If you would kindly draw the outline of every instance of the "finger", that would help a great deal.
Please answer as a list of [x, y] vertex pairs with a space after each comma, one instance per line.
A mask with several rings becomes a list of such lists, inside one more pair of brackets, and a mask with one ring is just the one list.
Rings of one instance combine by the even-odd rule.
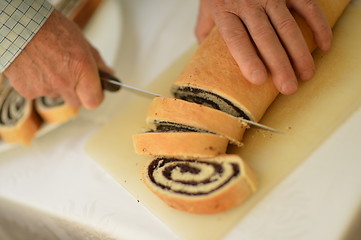
[[55, 98], [61, 97], [61, 94], [57, 92], [53, 92], [49, 93], [45, 95], [46, 97]]
[[262, 61], [259, 57], [255, 48], [250, 39], [248, 34], [239, 17], [231, 13], [227, 12], [221, 12], [223, 13], [218, 13], [215, 19], [220, 32], [224, 39], [233, 57], [237, 63], [243, 75], [247, 79], [252, 83], [256, 84], [260, 84], [264, 83], [267, 79], [267, 71]]
[[89, 43], [89, 48], [93, 57], [94, 57], [96, 64], [99, 70], [101, 70], [107, 72], [111, 74], [115, 74], [114, 73], [113, 69], [108, 66], [103, 59], [97, 49], [96, 49], [91, 45]]
[[215, 24], [213, 20], [212, 13], [211, 14], [210, 4], [208, 0], [201, 0], [200, 3], [198, 16], [195, 30], [195, 34], [197, 38], [198, 42], [202, 42], [210, 32], [214, 26]]
[[322, 50], [326, 51], [331, 48], [332, 38], [332, 31], [327, 20], [322, 11], [318, 5], [314, 0], [294, 0], [289, 2], [289, 6], [291, 7], [302, 16], [310, 27], [313, 33], [315, 41], [318, 47]]
[[75, 92], [76, 91], [64, 91], [60, 93], [61, 96], [67, 104], [73, 107], [80, 107], [81, 105], [81, 103]]
[[315, 67], [312, 56], [304, 39], [302, 33], [299, 28], [295, 20], [284, 2], [278, 2], [280, 3], [270, 4], [266, 10], [267, 14], [269, 17], [278, 35], [282, 41], [283, 45], [292, 61], [294, 68], [301, 80], [308, 80], [314, 75]]
[[93, 66], [87, 65], [88, 67], [83, 69], [83, 70], [78, 81], [76, 86], [75, 87], [75, 91], [81, 103], [85, 108], [89, 109], [93, 109], [99, 106], [101, 103], [103, 99], [103, 92], [102, 90], [97, 67], [96, 68], [95, 63]]
[[273, 81], [277, 89], [282, 93], [287, 95], [294, 93], [297, 89], [297, 80], [291, 64], [288, 57], [269, 20], [267, 15], [263, 10], [255, 8], [247, 8], [247, 14], [241, 14], [241, 17], [245, 24], [261, 55], [263, 60], [267, 66], [271, 73]]

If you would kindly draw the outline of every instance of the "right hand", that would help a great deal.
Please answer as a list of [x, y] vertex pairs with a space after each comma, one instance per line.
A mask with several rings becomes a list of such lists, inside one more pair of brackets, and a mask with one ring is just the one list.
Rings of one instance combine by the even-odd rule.
[[100, 105], [103, 99], [103, 93], [98, 73], [98, 69], [111, 73], [111, 69], [107, 67], [97, 51], [90, 45], [84, 37], [79, 27], [73, 22], [69, 20], [56, 10], [54, 10], [48, 19], [34, 37], [17, 57], [4, 72], [5, 76], [9, 79], [10, 83], [20, 94], [26, 98], [31, 99], [42, 96], [55, 97], [62, 97], [67, 104], [75, 107], [84, 106], [85, 108], [92, 109]]

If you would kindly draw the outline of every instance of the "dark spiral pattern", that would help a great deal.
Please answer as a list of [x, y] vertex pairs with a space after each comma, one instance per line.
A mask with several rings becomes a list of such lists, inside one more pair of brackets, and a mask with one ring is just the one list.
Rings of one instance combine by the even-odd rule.
[[170, 158], [158, 158], [153, 160], [148, 167], [148, 176], [153, 183], [165, 190], [186, 195], [205, 195], [213, 192], [221, 188], [234, 178], [240, 174], [240, 169], [238, 165], [234, 163], [219, 163], [214, 161], [196, 160], [185, 160]]
[[45, 97], [43, 96], [36, 100], [40, 102], [40, 104], [47, 108], [56, 107], [64, 104], [65, 103], [63, 99], [63, 98], [60, 97], [56, 98]]
[[165, 121], [155, 121], [156, 128], [155, 131], [158, 132], [196, 132], [207, 133], [211, 133], [216, 134], [213, 132], [191, 126], [177, 123], [173, 122]]
[[245, 114], [240, 108], [236, 107], [233, 103], [226, 99], [214, 93], [200, 89], [192, 87], [180, 87], [173, 90], [173, 94], [176, 98], [195, 103], [204, 105], [208, 107], [216, 109], [224, 112], [236, 117], [240, 117], [245, 119], [250, 120], [250, 117]]
[[5, 89], [2, 93], [1, 100], [2, 98], [0, 109], [0, 123], [1, 125], [10, 126], [16, 125], [16, 124], [19, 120], [23, 118], [25, 109], [28, 102], [28, 100], [27, 100], [17, 93], [13, 88]]

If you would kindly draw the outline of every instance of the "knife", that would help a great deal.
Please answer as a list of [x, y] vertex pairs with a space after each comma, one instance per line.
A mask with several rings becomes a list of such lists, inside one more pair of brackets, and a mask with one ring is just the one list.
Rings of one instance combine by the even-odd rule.
[[[133, 90], [150, 95], [154, 97], [164, 97], [166, 96], [149, 91], [136, 87], [128, 85], [123, 83], [116, 77], [106, 72], [102, 71], [99, 70], [99, 75], [101, 80], [102, 88], [109, 91], [114, 92], [118, 91], [122, 87]], [[272, 128], [268, 126], [249, 120], [243, 118], [239, 118], [243, 121], [249, 124], [262, 129], [273, 132], [277, 133], [284, 134], [284, 132], [280, 130]]]
[[240, 120], [256, 127], [265, 130], [280, 134], [284, 134], [286, 133], [282, 131], [265, 125], [263, 124], [242, 118], [240, 118]]
[[160, 97], [164, 97], [166, 96], [149, 91], [139, 88], [122, 83], [119, 79], [112, 75], [108, 73], [103, 71], [99, 71], [99, 75], [101, 80], [102, 88], [109, 91], [114, 92], [118, 91], [122, 87], [140, 92], [153, 96]]

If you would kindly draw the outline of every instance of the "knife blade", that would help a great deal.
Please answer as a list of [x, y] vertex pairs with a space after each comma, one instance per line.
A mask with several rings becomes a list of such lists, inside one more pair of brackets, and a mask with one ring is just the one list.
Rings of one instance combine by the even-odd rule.
[[108, 73], [101, 71], [99, 71], [99, 75], [101, 80], [101, 82], [103, 89], [113, 92], [117, 91], [122, 87], [133, 90], [150, 95], [153, 97], [165, 97], [163, 95], [149, 91], [136, 87], [122, 83], [118, 78]]
[[240, 118], [241, 120], [242, 121], [254, 126], [262, 129], [265, 130], [280, 134], [284, 134], [286, 133], [282, 131], [265, 125], [263, 124], [242, 118]]
[[[103, 71], [99, 71], [99, 75], [101, 80], [103, 89], [114, 92], [119, 90], [122, 87], [133, 90], [150, 95], [153, 97], [165, 97], [163, 95], [149, 91], [136, 87], [122, 83], [118, 78], [108, 73]], [[284, 134], [284, 132], [282, 131], [253, 121], [242, 118], [240, 118], [242, 122], [243, 121], [249, 124], [262, 129], [276, 133]]]

